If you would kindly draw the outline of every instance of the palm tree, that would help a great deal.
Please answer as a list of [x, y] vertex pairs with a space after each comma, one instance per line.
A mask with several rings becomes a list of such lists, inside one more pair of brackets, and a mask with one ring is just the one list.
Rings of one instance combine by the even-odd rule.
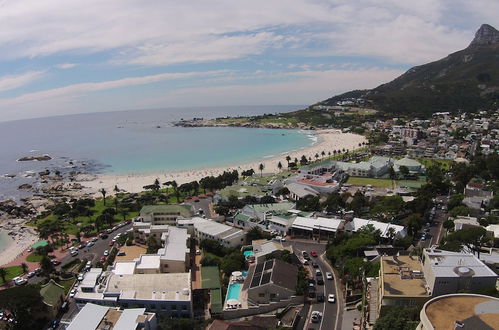
[[106, 199], [105, 199], [107, 192], [104, 188], [102, 188], [98, 191], [102, 194], [103, 198], [104, 207], [106, 204]]
[[323, 151], [322, 150], [321, 155], [323, 159], [326, 154], [325, 151]]
[[291, 158], [288, 154], [286, 157], [286, 160], [289, 168], [289, 164], [291, 160]]
[[279, 170], [280, 171], [281, 171], [283, 166], [281, 162], [279, 161], [277, 165], [277, 166]]
[[319, 155], [317, 152], [315, 155], [316, 161], [319, 157]]
[[22, 263], [21, 266], [23, 273], [23, 274], [27, 273], [27, 272], [29, 268], [27, 264], [26, 263]]
[[177, 203], [179, 203], [179, 198], [178, 185], [176, 181], [174, 179], [173, 181], [169, 181], [162, 184], [166, 186], [171, 186], [174, 190], [175, 196], [176, 194]]
[[262, 162], [259, 166], [259, 169], [261, 173], [261, 176], [263, 176], [263, 170], [265, 167], [263, 163]]
[[8, 282], [6, 280], [7, 272], [5, 268], [0, 267], [0, 279], [1, 277], [4, 283]]
[[298, 158], [295, 157], [294, 161], [296, 165], [297, 163], [298, 165]]
[[113, 190], [115, 193], [116, 194], [120, 192], [120, 190], [116, 184], [113, 189]]

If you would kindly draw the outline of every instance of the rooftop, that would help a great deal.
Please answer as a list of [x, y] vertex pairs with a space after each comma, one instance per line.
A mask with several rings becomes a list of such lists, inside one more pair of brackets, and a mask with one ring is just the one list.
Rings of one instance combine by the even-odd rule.
[[194, 227], [199, 231], [212, 236], [217, 236], [223, 239], [228, 239], [234, 236], [239, 235], [245, 235], [244, 231], [235, 228], [224, 224], [209, 220], [205, 220], [201, 221], [194, 222]]
[[416, 256], [384, 256], [381, 258], [380, 279], [384, 296], [398, 296], [421, 297], [429, 297], [425, 287], [426, 283], [423, 276], [421, 263]]
[[331, 231], [335, 232], [339, 230], [344, 222], [344, 220], [331, 218], [325, 218], [319, 217], [315, 218], [305, 217], [298, 216], [294, 221], [292, 227], [311, 231], [314, 229], [318, 229], [327, 231]]
[[430, 263], [431, 268], [437, 277], [457, 277], [468, 276], [491, 277], [497, 277], [497, 275], [487, 266], [480, 260], [472, 254], [457, 252], [453, 252], [435, 249], [424, 249], [424, 256]]
[[174, 227], [175, 226], [169, 226], [168, 231], [163, 233], [161, 238], [165, 243], [164, 248], [158, 250], [158, 253], [161, 257], [161, 259], [169, 260], [186, 261], [186, 253], [190, 252], [187, 246], [187, 241], [189, 237], [187, 233], [187, 229]]
[[40, 294], [43, 298], [43, 302], [51, 306], [57, 306], [57, 304], [60, 300], [62, 295], [64, 298], [64, 287], [63, 287], [55, 282], [55, 281], [51, 279], [48, 283], [42, 286], [40, 290]]
[[145, 274], [123, 275], [110, 275], [106, 287], [105, 295], [118, 294], [123, 299], [161, 300], [167, 300], [186, 301], [190, 300], [190, 273], [169, 273], [167, 274]]
[[160, 256], [158, 255], [144, 254], [146, 255], [141, 255], [137, 262], [136, 267], [136, 269], [159, 269], [160, 267]]
[[152, 213], [157, 213], [174, 214], [179, 215], [183, 217], [192, 217], [192, 211], [190, 206], [186, 205], [168, 204], [163, 205], [149, 205], [143, 206], [140, 212], [140, 216], [144, 216], [148, 215]]
[[427, 302], [423, 308], [425, 314], [434, 329], [445, 330], [452, 330], [457, 329], [455, 322], [458, 321], [464, 324], [464, 329], [479, 329], [483, 330], [494, 329], [499, 329], [499, 299], [487, 296], [471, 294], [453, 294], [437, 297]]
[[81, 330], [96, 329], [108, 311], [109, 307], [102, 306], [90, 303], [86, 303], [80, 311], [75, 317], [67, 328], [67, 330]]

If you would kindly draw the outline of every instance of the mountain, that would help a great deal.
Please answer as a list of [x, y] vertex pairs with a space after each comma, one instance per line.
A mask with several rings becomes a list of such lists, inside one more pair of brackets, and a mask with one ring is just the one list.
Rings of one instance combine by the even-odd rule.
[[337, 105], [345, 100], [360, 99], [364, 102], [370, 103], [371, 107], [388, 113], [399, 114], [407, 114], [428, 115], [435, 112], [444, 111], [449, 111], [453, 112], [458, 110], [473, 111], [495, 107], [499, 104], [499, 31], [487, 24], [483, 24], [476, 33], [475, 37], [468, 47], [462, 50], [451, 54], [440, 60], [412, 68], [394, 80], [370, 90], [357, 90], [338, 95], [321, 102], [315, 105]]

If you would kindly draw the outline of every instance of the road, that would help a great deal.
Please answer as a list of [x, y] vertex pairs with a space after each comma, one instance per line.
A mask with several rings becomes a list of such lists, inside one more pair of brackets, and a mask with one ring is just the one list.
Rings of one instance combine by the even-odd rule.
[[[311, 257], [311, 262], [316, 262], [318, 265], [324, 279], [324, 285], [316, 285], [316, 293], [324, 293], [325, 300], [323, 303], [317, 302], [315, 298], [311, 299], [310, 313], [305, 321], [303, 329], [311, 329], [328, 330], [336, 328], [337, 319], [340, 303], [331, 303], [327, 302], [328, 295], [332, 293], [338, 296], [336, 291], [335, 280], [327, 280], [325, 276], [326, 272], [332, 272], [332, 270], [325, 260], [325, 244], [319, 244], [311, 241], [309, 242], [300, 240], [298, 241], [290, 240], [289, 244], [293, 246], [294, 253], [302, 260], [302, 251], [308, 251], [306, 252], [315, 251], [320, 256], [316, 257]], [[323, 315], [320, 323], [310, 323], [309, 316], [312, 311], [320, 311]], [[309, 264], [308, 268], [315, 278], [315, 269]], [[342, 326], [340, 320], [338, 320], [338, 327]]]
[[433, 221], [431, 224], [430, 229], [427, 235], [429, 237], [424, 241], [420, 241], [420, 245], [424, 248], [428, 248], [435, 245], [439, 245], [440, 241], [442, 238], [442, 232], [446, 229], [443, 229], [443, 223], [447, 220], [449, 215], [442, 208], [442, 206], [447, 206], [448, 200], [447, 196], [439, 196], [437, 199], [438, 203], [435, 208], [435, 213]]

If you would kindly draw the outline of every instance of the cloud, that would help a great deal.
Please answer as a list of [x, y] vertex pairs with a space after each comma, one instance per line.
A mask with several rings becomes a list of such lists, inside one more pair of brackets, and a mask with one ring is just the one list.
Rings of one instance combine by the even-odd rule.
[[17, 75], [10, 75], [0, 76], [0, 92], [11, 90], [30, 84], [44, 76], [45, 72], [43, 71], [32, 71]]
[[56, 68], [66, 70], [64, 69], [68, 69], [76, 67], [76, 64], [72, 63], [63, 63], [55, 65]]
[[187, 78], [207, 76], [216, 76], [228, 72], [224, 70], [218, 71], [195, 72], [179, 73], [165, 73], [139, 77], [130, 77], [107, 81], [97, 82], [92, 82], [80, 83], [58, 88], [31, 93], [25, 94], [12, 98], [0, 100], [0, 107], [14, 106], [29, 103], [36, 103], [50, 99], [60, 99], [65, 102], [78, 96], [88, 93], [124, 87], [142, 85], [154, 83], [162, 81]]

